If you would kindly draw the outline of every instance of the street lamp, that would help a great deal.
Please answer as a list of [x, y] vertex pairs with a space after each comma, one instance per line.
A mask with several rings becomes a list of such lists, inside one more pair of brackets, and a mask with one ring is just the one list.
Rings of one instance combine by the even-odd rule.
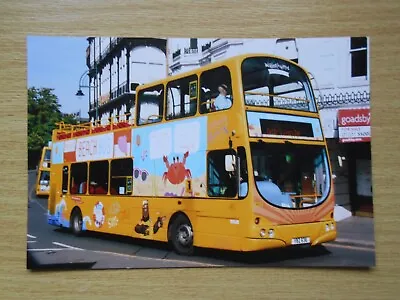
[[76, 94], [76, 96], [80, 97], [84, 96], [84, 94], [81, 89], [79, 89]]
[[[75, 95], [80, 98], [81, 98], [86, 95], [82, 92], [82, 88], [89, 88], [89, 96], [90, 94], [90, 89], [93, 88], [96, 92], [97, 88], [97, 85], [86, 85], [82, 84], [82, 82], [84, 78], [85, 75], [88, 75], [89, 71], [90, 70], [86, 70], [81, 76], [79, 82], [79, 86], [77, 91]], [[96, 110], [95, 118], [97, 121], [98, 117], [98, 98], [97, 100], [95, 96], [94, 98], [94, 102]], [[89, 100], [89, 111], [91, 108], [90, 101], [90, 97]]]

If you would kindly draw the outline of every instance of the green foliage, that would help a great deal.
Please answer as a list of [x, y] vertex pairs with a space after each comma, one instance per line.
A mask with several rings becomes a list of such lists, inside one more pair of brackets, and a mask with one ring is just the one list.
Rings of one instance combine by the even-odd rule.
[[76, 124], [78, 123], [76, 118], [77, 117], [72, 114], [67, 114], [69, 115], [65, 115], [62, 117], [62, 121], [67, 124], [77, 125]]
[[53, 93], [53, 89], [43, 88], [38, 89], [34, 87], [28, 88], [28, 151], [37, 151], [47, 144], [51, 139], [52, 130], [55, 128], [55, 123], [60, 121], [62, 118], [57, 96]]

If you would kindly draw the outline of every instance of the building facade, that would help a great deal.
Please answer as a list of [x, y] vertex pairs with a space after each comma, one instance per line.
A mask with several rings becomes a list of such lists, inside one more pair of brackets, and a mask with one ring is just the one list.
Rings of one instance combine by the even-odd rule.
[[89, 106], [88, 113], [91, 121], [100, 120], [104, 124], [111, 118], [118, 116], [122, 116], [131, 113], [126, 117], [131, 118], [134, 112], [133, 106], [136, 87], [137, 85], [147, 83], [167, 76], [166, 57], [166, 39], [158, 38], [128, 38], [106, 37], [90, 37], [87, 39], [89, 44], [86, 51], [86, 62], [88, 69], [87, 73], [88, 77], [89, 85], [88, 95], [89, 99]]
[[309, 71], [315, 91], [325, 136], [328, 144], [335, 185], [336, 203], [357, 214], [372, 215], [373, 210], [372, 201], [370, 125], [370, 88], [369, 39], [364, 37], [260, 39], [202, 39], [192, 38], [150, 39], [119, 39], [111, 37], [107, 38], [89, 38], [88, 56], [89, 77], [92, 85], [99, 81], [99, 88], [96, 94], [90, 97], [89, 116], [95, 118], [95, 107], [98, 100], [98, 116], [104, 120], [124, 112], [133, 112], [133, 99], [137, 85], [170, 75], [179, 74], [210, 63], [244, 53], [266, 53], [273, 54], [293, 60]]

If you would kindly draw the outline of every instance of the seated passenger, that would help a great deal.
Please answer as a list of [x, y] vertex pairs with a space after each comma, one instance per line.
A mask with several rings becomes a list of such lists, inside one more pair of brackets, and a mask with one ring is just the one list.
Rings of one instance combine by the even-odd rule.
[[216, 99], [215, 98], [214, 105], [216, 110], [221, 110], [230, 108], [232, 105], [232, 104], [231, 100], [227, 98], [227, 86], [224, 84], [223, 84], [218, 87], [219, 94]]
[[88, 182], [84, 181], [80, 184], [79, 189], [79, 194], [86, 194], [87, 187], [87, 183]]

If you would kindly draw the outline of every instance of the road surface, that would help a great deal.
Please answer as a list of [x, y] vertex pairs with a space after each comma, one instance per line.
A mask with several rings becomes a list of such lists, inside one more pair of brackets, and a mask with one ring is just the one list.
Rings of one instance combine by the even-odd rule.
[[326, 266], [333, 267], [367, 267], [375, 264], [374, 248], [363, 246], [356, 246], [328, 243], [315, 249], [305, 248], [297, 248], [269, 250], [250, 254], [206, 249], [196, 249], [195, 255], [188, 257], [177, 255], [164, 243], [155, 242], [124, 237], [95, 233], [85, 233], [81, 236], [77, 237], [67, 230], [54, 227], [47, 224], [47, 198], [37, 198], [34, 193], [35, 172], [30, 172], [29, 177], [30, 198], [28, 209], [28, 230], [27, 239], [28, 257], [34, 260], [28, 259], [28, 268], [88, 268], [95, 269], [118, 268], [147, 268], [178, 267], [207, 267], [240, 266], [275, 267], [279, 266], [292, 267], [307, 267], [311, 266], [320, 267]]

